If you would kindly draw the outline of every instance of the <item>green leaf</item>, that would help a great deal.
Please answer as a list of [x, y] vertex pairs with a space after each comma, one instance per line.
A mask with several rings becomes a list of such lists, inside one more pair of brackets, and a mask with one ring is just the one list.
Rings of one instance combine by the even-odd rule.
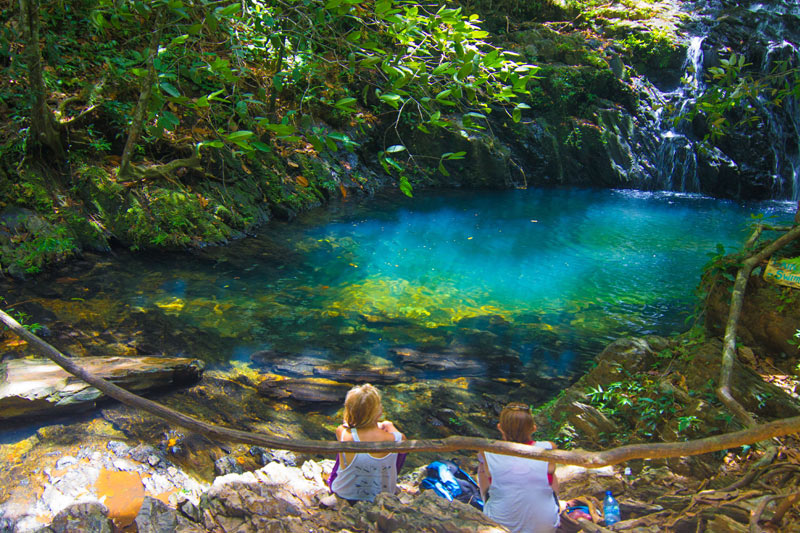
[[338, 100], [333, 106], [337, 108], [343, 110], [351, 111], [353, 110], [352, 106], [357, 102], [357, 99], [352, 97], [345, 97]]
[[253, 147], [260, 151], [268, 153], [272, 150], [270, 146], [260, 141], [252, 141], [251, 144]]
[[400, 190], [404, 194], [409, 197], [413, 197], [412, 191], [412, 187], [408, 180], [406, 176], [400, 176], [399, 185]]
[[514, 108], [512, 112], [512, 119], [515, 123], [519, 123], [521, 120], [521, 110], [517, 108]]
[[451, 63], [447, 62], [445, 62], [438, 66], [433, 70], [433, 74], [435, 75], [439, 75], [446, 72], [451, 66]]
[[379, 96], [379, 99], [390, 105], [396, 109], [399, 107], [399, 103], [402, 99], [402, 97], [394, 93], [384, 93]]
[[222, 8], [217, 8], [215, 11], [216, 14], [220, 16], [225, 17], [231, 16], [238, 13], [241, 8], [240, 4], [235, 3]]
[[209, 94], [207, 98], [210, 101], [228, 102], [229, 101], [225, 98], [219, 98], [219, 95], [226, 91], [225, 90], [224, 88]]
[[164, 81], [159, 84], [159, 85], [163, 91], [172, 96], [177, 97], [181, 96], [181, 94], [175, 86], [168, 82]]
[[173, 113], [169, 111], [163, 111], [159, 117], [157, 122], [158, 126], [168, 130], [172, 131], [181, 123], [177, 116]]
[[385, 151], [388, 153], [394, 153], [401, 152], [406, 150], [406, 147], [402, 145], [395, 145], [388, 147]]
[[370, 56], [360, 61], [361, 66], [365, 68], [371, 68], [373, 67], [381, 61], [381, 57], [375, 56]]
[[281, 124], [261, 123], [260, 125], [266, 129], [270, 131], [275, 132], [279, 137], [293, 135], [296, 131], [296, 126], [289, 124]]
[[439, 172], [443, 174], [444, 176], [448, 177], [451, 175], [450, 174], [446, 169], [441, 161], [440, 161], [438, 165], [438, 168]]
[[223, 148], [225, 144], [221, 141], [217, 140], [212, 140], [210, 141], [204, 141], [200, 143], [199, 143], [198, 147], [200, 148], [208, 146], [208, 147], [219, 148]]
[[172, 39], [168, 46], [180, 45], [186, 42], [189, 36], [188, 34], [184, 34], [184, 35], [179, 36]]
[[240, 142], [254, 136], [254, 132], [247, 130], [239, 130], [225, 135], [225, 139], [231, 142], [236, 142], [234, 143]]
[[315, 135], [307, 135], [306, 138], [318, 152], [323, 152], [325, 148], [325, 144], [321, 138]]
[[445, 89], [437, 94], [435, 98], [438, 102], [446, 98], [451, 95], [451, 90], [449, 89]]

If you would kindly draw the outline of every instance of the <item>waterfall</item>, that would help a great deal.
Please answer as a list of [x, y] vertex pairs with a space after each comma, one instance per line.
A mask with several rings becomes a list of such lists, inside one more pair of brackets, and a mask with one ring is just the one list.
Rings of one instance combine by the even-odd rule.
[[[659, 119], [659, 137], [653, 161], [656, 172], [656, 184], [658, 188], [683, 192], [697, 192], [701, 190], [698, 178], [698, 166], [695, 142], [685, 130], [686, 124], [676, 124], [676, 118], [684, 114], [694, 103], [696, 94], [703, 87], [702, 74], [703, 53], [702, 48], [704, 37], [692, 37], [689, 43], [683, 69], [685, 82], [675, 90], [664, 93], [656, 93], [655, 97], [663, 104], [656, 113]], [[671, 112], [664, 112], [668, 104]]]
[[[655, 146], [648, 157], [654, 168], [648, 187], [687, 192], [703, 192], [747, 198], [752, 195], [782, 199], [800, 200], [800, 96], [790, 94], [778, 104], [770, 101], [774, 96], [769, 86], [765, 86], [755, 105], [757, 120], [735, 125], [726, 137], [718, 142], [702, 142], [702, 126], [683, 119], [709, 87], [704, 78], [705, 51], [712, 54], [710, 61], [712, 65], [734, 53], [745, 56], [752, 65], [742, 74], [753, 77], [755, 83], [764, 83], [775, 71], [800, 68], [800, 2], [779, 0], [771, 4], [759, 3], [738, 3], [735, 8], [708, 5], [704, 15], [696, 20], [695, 35], [689, 38], [683, 67], [684, 73], [681, 85], [673, 90], [662, 92], [651, 86], [648, 91], [652, 105], [661, 106], [655, 115]], [[721, 13], [734, 13], [736, 16], [720, 16]]]
[[[766, 103], [761, 102], [767, 118], [767, 126], [774, 141], [771, 146], [775, 162], [775, 171], [774, 175], [775, 193], [777, 197], [789, 197], [795, 201], [800, 200], [800, 102], [798, 96], [791, 96], [784, 100], [779, 108], [771, 112], [767, 109]], [[800, 49], [795, 45], [785, 40], [780, 43], [770, 45], [765, 56], [761, 71], [766, 77], [775, 68], [779, 68], [778, 63], [784, 60], [789, 67], [800, 68]]]

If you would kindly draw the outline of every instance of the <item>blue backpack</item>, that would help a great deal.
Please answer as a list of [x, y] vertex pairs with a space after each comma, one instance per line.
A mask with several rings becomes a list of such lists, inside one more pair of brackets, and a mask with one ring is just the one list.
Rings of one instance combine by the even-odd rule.
[[426, 469], [426, 477], [422, 481], [420, 485], [422, 489], [431, 489], [436, 493], [450, 501], [457, 500], [469, 504], [482, 511], [484, 505], [477, 482], [466, 472], [459, 467], [457, 463], [447, 460], [430, 462]]

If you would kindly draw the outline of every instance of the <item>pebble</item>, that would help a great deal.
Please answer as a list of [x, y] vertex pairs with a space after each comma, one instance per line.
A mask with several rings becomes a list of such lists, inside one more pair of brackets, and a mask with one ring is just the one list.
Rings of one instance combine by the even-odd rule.
[[75, 457], [69, 456], [65, 456], [56, 461], [55, 468], [58, 470], [62, 470], [68, 467], [77, 463], [79, 461]]
[[118, 457], [126, 455], [129, 452], [130, 448], [126, 443], [119, 441], [108, 441], [107, 448]]

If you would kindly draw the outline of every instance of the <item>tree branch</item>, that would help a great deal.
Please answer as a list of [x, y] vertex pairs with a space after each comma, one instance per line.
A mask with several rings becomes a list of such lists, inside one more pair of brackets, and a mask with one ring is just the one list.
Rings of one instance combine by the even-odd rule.
[[[757, 265], [787, 244], [800, 237], [800, 225], [794, 227], [756, 253], [745, 259], [735, 278], [724, 339], [720, 378], [720, 385], [717, 391], [717, 395], [724, 405], [730, 410], [747, 426], [755, 426], [755, 421], [751, 414], [734, 398], [731, 392], [731, 385], [736, 349], [736, 337], [739, 318], [742, 310], [746, 288], [751, 272]], [[755, 232], [760, 233], [760, 226]]]
[[52, 360], [68, 372], [95, 387], [109, 396], [129, 406], [140, 409], [174, 424], [215, 439], [307, 453], [368, 452], [444, 452], [464, 450], [489, 451], [496, 453], [593, 468], [617, 464], [634, 459], [681, 457], [717, 451], [762, 441], [771, 438], [800, 432], [800, 416], [775, 421], [737, 432], [685, 442], [628, 445], [601, 452], [579, 450], [547, 450], [523, 444], [472, 437], [453, 436], [442, 439], [426, 439], [397, 442], [341, 442], [283, 438], [261, 433], [254, 433], [212, 425], [144, 398], [89, 373], [55, 348], [26, 329], [4, 311], [0, 311], [0, 320], [34, 349]]

